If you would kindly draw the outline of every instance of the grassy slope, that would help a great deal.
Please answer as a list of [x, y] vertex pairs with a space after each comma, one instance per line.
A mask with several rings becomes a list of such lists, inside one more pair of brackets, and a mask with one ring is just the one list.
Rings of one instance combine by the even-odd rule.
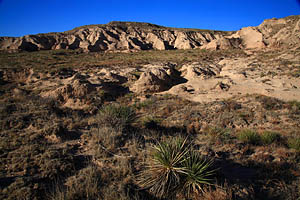
[[[208, 188], [203, 199], [239, 199], [296, 199], [299, 195], [299, 153], [296, 149], [300, 146], [297, 142], [300, 134], [299, 130], [300, 110], [299, 102], [284, 102], [271, 98], [255, 95], [243, 97], [236, 97], [229, 100], [204, 104], [195, 103], [169, 95], [157, 96], [141, 101], [133, 93], [109, 99], [125, 106], [131, 106], [137, 115], [136, 121], [125, 127], [109, 127], [109, 123], [96, 114], [108, 100], [104, 96], [101, 102], [92, 102], [90, 110], [73, 110], [60, 107], [57, 101], [41, 99], [35, 89], [21, 79], [16, 78], [0, 85], [1, 132], [0, 137], [0, 199], [43, 199], [47, 198], [52, 199], [126, 199], [156, 199], [146, 190], [140, 190], [135, 177], [142, 170], [151, 150], [150, 146], [167, 138], [177, 136], [188, 137], [198, 152], [215, 160], [215, 167], [220, 168], [213, 182], [219, 186]], [[83, 54], [77, 51], [60, 50], [25, 53], [0, 54], [0, 66], [2, 71], [20, 71], [25, 68], [32, 68], [43, 73], [59, 72], [61, 68], [71, 68], [79, 70], [87, 70], [99, 66], [111, 67], [117, 65], [121, 67], [131, 66], [135, 67], [154, 62], [174, 62], [180, 65], [184, 63], [198, 61], [218, 60], [222, 57], [230, 57], [245, 56], [241, 51], [222, 51], [214, 52], [198, 50], [154, 51], [145, 51], [133, 53], [93, 53]], [[278, 138], [262, 139], [265, 131], [271, 131], [279, 134]], [[247, 129], [251, 129], [262, 137], [247, 137]], [[15, 88], [25, 89], [25, 93], [17, 95], [13, 92]], [[267, 144], [263, 141], [272, 141]]]

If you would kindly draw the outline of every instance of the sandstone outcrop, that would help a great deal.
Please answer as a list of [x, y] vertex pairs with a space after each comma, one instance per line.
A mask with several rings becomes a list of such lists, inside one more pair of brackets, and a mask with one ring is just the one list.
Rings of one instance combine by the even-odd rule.
[[300, 15], [292, 16], [280, 19], [272, 19], [266, 20], [257, 27], [247, 27], [235, 32], [215, 31], [195, 29], [191, 29], [169, 28], [148, 23], [126, 22], [111, 22], [105, 25], [92, 25], [79, 27], [69, 31], [58, 33], [52, 33], [32, 35], [28, 35], [21, 37], [0, 37], [0, 50], [15, 51], [23, 50], [26, 51], [32, 51], [58, 49], [81, 49], [87, 52], [112, 51], [130, 51], [156, 49], [158, 50], [179, 49], [188, 49], [199, 48], [212, 50], [237, 48], [248, 49], [260, 49], [268, 47], [293, 47], [299, 45], [300, 35]]
[[[183, 77], [187, 81], [183, 83], [175, 85], [167, 91], [161, 92], [179, 96], [191, 100], [201, 102], [209, 102], [218, 100], [231, 98], [235, 96], [254, 94], [269, 96], [288, 101], [296, 100], [300, 98], [300, 85], [299, 78], [291, 73], [294, 72], [283, 72], [283, 67], [275, 67], [279, 64], [288, 59], [292, 62], [292, 58], [299, 59], [299, 55], [296, 55], [292, 50], [284, 50], [283, 56], [279, 58], [273, 55], [272, 59], [266, 58], [264, 63], [260, 61], [257, 65], [257, 60], [259, 56], [254, 55], [236, 58], [226, 58], [216, 62], [207, 63], [205, 62], [199, 62], [183, 65], [180, 70]], [[272, 53], [266, 54], [266, 51], [261, 51], [260, 56], [272, 55]], [[284, 70], [289, 70], [286, 66]], [[293, 67], [291, 64], [291, 70]]]
[[73, 29], [73, 30], [60, 33], [54, 33], [31, 35], [16, 38], [12, 37], [0, 37], [0, 50], [8, 50], [12, 51], [16, 50], [35, 51], [40, 50], [63, 49], [82, 49], [89, 52], [108, 51], [139, 50], [158, 49], [156, 50], [179, 49], [187, 49], [199, 47], [203, 44], [207, 43], [217, 37], [223, 37], [227, 32], [215, 31], [192, 30], [186, 29], [174, 29], [147, 23], [123, 22], [112, 22], [105, 25], [95, 25], [85, 26]]
[[174, 65], [170, 64], [166, 64], [168, 65], [148, 65], [143, 67], [146, 69], [140, 76], [139, 79], [135, 82], [131, 88], [131, 91], [138, 93], [149, 93], [160, 92], [165, 91], [169, 89], [175, 84], [179, 81], [180, 81], [175, 69], [174, 70]]
[[51, 98], [55, 99], [60, 102], [66, 107], [78, 109], [86, 108], [87, 104], [86, 100], [87, 102], [86, 96], [96, 89], [95, 88], [88, 80], [87, 81], [85, 76], [77, 73], [75, 75], [71, 77], [64, 80], [63, 81], [64, 85], [48, 92], [45, 92], [41, 94], [42, 97]]

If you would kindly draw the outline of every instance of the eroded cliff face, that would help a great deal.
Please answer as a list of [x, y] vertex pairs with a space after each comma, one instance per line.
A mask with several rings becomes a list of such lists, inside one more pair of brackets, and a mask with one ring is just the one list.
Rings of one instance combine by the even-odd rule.
[[32, 51], [56, 49], [82, 49], [88, 52], [111, 51], [145, 50], [154, 49], [160, 50], [177, 49], [191, 49], [196, 48], [211, 49], [215, 50], [220, 49], [240, 48], [249, 49], [259, 49], [269, 47], [283, 47], [299, 46], [300, 30], [300, 16], [291, 16], [286, 18], [265, 20], [262, 24], [257, 27], [247, 27], [235, 32], [229, 32], [189, 29], [183, 29], [169, 28], [147, 23], [125, 22], [112, 22], [105, 25], [93, 25], [76, 28], [70, 31], [59, 33], [54, 33], [31, 35], [16, 38], [12, 37], [0, 37], [0, 50], [19, 50]]

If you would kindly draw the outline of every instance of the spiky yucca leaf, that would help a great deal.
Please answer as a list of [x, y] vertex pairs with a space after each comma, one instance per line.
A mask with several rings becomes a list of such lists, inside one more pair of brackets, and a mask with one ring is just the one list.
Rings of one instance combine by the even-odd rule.
[[187, 156], [183, 165], [185, 168], [187, 172], [183, 187], [184, 195], [190, 198], [193, 195], [203, 191], [203, 185], [210, 185], [211, 181], [210, 177], [214, 174], [216, 170], [211, 170], [210, 167], [212, 166], [213, 162], [214, 161], [210, 160], [203, 159], [199, 153], [195, 151], [191, 150], [186, 156]]
[[182, 181], [182, 174], [187, 174], [185, 167], [182, 166], [187, 156], [185, 156], [188, 152], [188, 147], [186, 144], [186, 140], [178, 139], [173, 139], [170, 143], [166, 142], [160, 143], [154, 147], [153, 157], [150, 162], [150, 164], [147, 168], [142, 175], [141, 183], [141, 187], [149, 189], [151, 193], [160, 198], [165, 197], [169, 197], [175, 194], [176, 189], [179, 188]]

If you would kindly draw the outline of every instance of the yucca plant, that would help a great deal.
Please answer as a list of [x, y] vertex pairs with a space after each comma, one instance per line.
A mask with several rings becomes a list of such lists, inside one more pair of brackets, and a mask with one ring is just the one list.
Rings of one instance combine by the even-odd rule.
[[211, 177], [215, 171], [211, 169], [212, 165], [212, 161], [203, 159], [199, 153], [192, 150], [191, 145], [186, 144], [186, 140], [178, 138], [167, 142], [158, 143], [155, 147], [149, 164], [145, 170], [140, 174], [139, 181], [140, 186], [145, 189], [149, 189], [151, 193], [160, 198], [165, 198], [172, 199], [179, 192], [183, 192], [182, 195], [189, 198], [203, 191], [203, 184], [211, 184]]
[[187, 173], [185, 168], [183, 165], [184, 162], [189, 149], [187, 143], [186, 145], [186, 140], [180, 139], [173, 139], [170, 143], [166, 142], [159, 143], [154, 147], [154, 151], [152, 155], [152, 159], [150, 161], [150, 165], [146, 169], [140, 176], [140, 184], [143, 188], [148, 189], [151, 193], [160, 198], [171, 198], [175, 195], [175, 191], [179, 188], [182, 182], [182, 175]]
[[194, 195], [196, 195], [204, 191], [203, 189], [203, 185], [210, 185], [211, 183], [211, 176], [215, 173], [216, 169], [209, 169], [212, 167], [213, 161], [204, 159], [202, 157], [198, 152], [192, 150], [186, 155], [187, 157], [183, 164], [183, 166], [186, 170], [185, 178], [183, 186], [183, 190], [184, 196], [190, 198]]

